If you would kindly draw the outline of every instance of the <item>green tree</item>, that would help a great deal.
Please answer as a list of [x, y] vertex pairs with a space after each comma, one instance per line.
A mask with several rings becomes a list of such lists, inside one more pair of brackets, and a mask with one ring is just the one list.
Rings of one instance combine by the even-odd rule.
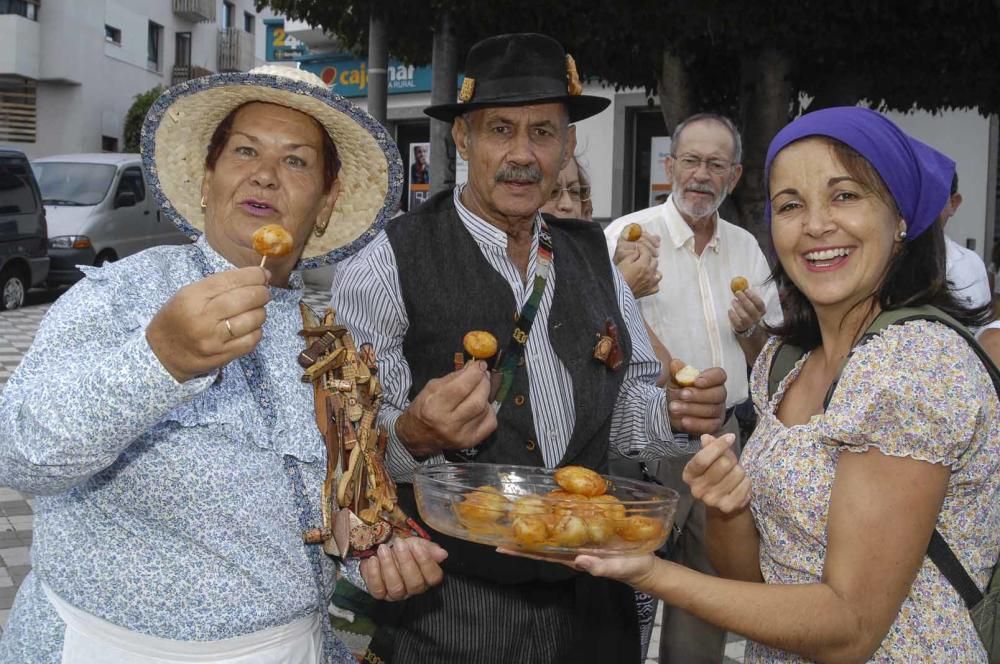
[[124, 142], [124, 152], [139, 152], [140, 146], [142, 124], [150, 107], [165, 89], [161, 84], [149, 90], [136, 95], [133, 103], [126, 114], [123, 130]]
[[866, 102], [882, 110], [978, 109], [983, 114], [1000, 112], [1000, 3], [995, 0], [818, 0], [734, 2], [730, 0], [634, 0], [600, 3], [589, 0], [431, 0], [422, 4], [403, 0], [259, 0], [257, 4], [328, 29], [347, 47], [362, 54], [367, 40], [367, 18], [373, 2], [381, 2], [390, 15], [388, 41], [393, 55], [420, 65], [429, 62], [435, 17], [442, 11], [452, 12], [459, 54], [464, 54], [473, 42], [494, 33], [537, 30], [559, 39], [576, 58], [581, 75], [602, 79], [619, 88], [636, 87], [658, 93], [668, 131], [691, 112], [714, 111], [731, 116], [744, 135], [744, 180], [734, 193], [735, 220], [763, 237], [763, 161], [768, 143], [776, 131], [807, 106], [813, 108]]

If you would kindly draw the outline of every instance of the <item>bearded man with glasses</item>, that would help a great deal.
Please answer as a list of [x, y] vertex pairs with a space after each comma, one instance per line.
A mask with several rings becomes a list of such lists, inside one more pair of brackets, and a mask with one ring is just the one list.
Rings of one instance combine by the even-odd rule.
[[[782, 317], [776, 286], [767, 282], [771, 270], [753, 234], [722, 219], [717, 212], [728, 194], [734, 190], [742, 174], [740, 134], [730, 119], [714, 114], [696, 114], [677, 125], [671, 140], [671, 155], [665, 163], [673, 190], [665, 203], [620, 218], [604, 229], [609, 248], [617, 265], [641, 249], [654, 251], [657, 257], [658, 268], [664, 277], [657, 291], [637, 301], [645, 321], [674, 356], [700, 369], [719, 366], [726, 370], [727, 405], [726, 420], [720, 433], [733, 433], [739, 441], [739, 427], [732, 410], [748, 397], [747, 368], [752, 365], [768, 337], [761, 323], [780, 324]], [[681, 475], [688, 458], [662, 459], [658, 473], [659, 479], [682, 495], [668, 556], [673, 560], [701, 571], [714, 573], [704, 547], [705, 507], [694, 502]], [[665, 605], [660, 643], [660, 662], [722, 662], [726, 633], [676, 608]], [[631, 222], [642, 226], [642, 236], [633, 243], [620, 238], [623, 229]], [[750, 287], [735, 293], [730, 282], [736, 277], [745, 277]]]

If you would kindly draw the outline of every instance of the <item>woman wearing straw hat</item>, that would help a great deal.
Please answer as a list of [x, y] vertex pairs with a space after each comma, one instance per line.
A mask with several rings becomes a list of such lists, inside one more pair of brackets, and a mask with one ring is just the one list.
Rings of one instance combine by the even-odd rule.
[[[144, 125], [142, 150], [149, 184], [164, 213], [197, 241], [189, 246], [156, 247], [102, 269], [84, 268], [87, 277], [54, 304], [24, 360], [0, 398], [0, 484], [38, 495], [31, 572], [21, 587], [0, 645], [0, 663], [55, 662], [71, 663], [274, 662], [293, 664], [355, 661], [331, 632], [325, 609], [335, 581], [336, 561], [303, 542], [302, 528], [318, 521], [319, 494], [326, 470], [325, 447], [314, 420], [312, 387], [299, 381], [301, 276], [295, 271], [348, 257], [376, 234], [400, 197], [401, 165], [395, 146], [380, 125], [306, 72], [268, 66], [251, 72], [205, 77], [168, 90], [153, 106]], [[397, 599], [439, 582], [443, 549], [423, 541], [382, 548], [363, 576], [375, 592]], [[293, 236], [293, 252], [260, 265], [250, 237], [258, 227], [278, 223]], [[360, 584], [355, 566], [344, 570]]]

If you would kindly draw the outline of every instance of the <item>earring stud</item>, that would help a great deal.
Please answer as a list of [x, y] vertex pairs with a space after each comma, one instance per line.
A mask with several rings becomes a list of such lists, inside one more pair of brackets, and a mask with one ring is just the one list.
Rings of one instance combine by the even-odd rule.
[[207, 208], [205, 196], [203, 195], [201, 198], [200, 202], [200, 206], [202, 210], [206, 209]]
[[907, 234], [906, 230], [900, 230], [898, 234], [898, 239], [902, 241], [906, 239], [907, 235]]

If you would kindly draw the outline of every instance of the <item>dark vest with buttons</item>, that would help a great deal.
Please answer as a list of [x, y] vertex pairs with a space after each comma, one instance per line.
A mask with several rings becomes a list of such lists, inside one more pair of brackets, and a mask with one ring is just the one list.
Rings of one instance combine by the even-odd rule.
[[[519, 309], [507, 281], [491, 267], [456, 212], [451, 190], [434, 196], [417, 210], [391, 221], [385, 230], [394, 252], [409, 325], [402, 348], [412, 374], [411, 400], [429, 380], [454, 372], [454, 355], [463, 352], [463, 337], [470, 330], [487, 330], [496, 336], [502, 349], [510, 338]], [[631, 344], [618, 304], [610, 262], [603, 233], [597, 223], [546, 217], [553, 241], [555, 289], [548, 319], [548, 331], [552, 347], [572, 378], [576, 426], [559, 465], [580, 465], [606, 472], [611, 416], [631, 353]], [[526, 366], [520, 364], [511, 391], [498, 414], [498, 429], [478, 447], [474, 462], [543, 466], [540, 442], [546, 432], [535, 431]], [[568, 577], [567, 567], [498, 555], [491, 548], [432, 534], [449, 552], [445, 570], [511, 583]], [[608, 319], [617, 326], [626, 364], [616, 372], [593, 358], [594, 346]], [[417, 515], [410, 485], [400, 485], [400, 504], [411, 516]]]

